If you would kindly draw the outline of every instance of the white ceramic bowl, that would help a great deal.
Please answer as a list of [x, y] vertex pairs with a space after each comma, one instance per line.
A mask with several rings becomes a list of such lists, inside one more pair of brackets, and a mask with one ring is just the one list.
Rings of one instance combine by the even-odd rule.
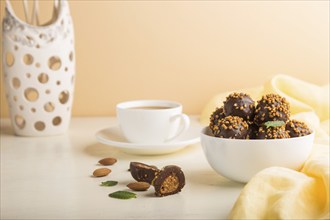
[[229, 179], [240, 182], [247, 182], [258, 172], [265, 168], [275, 166], [284, 167], [297, 170], [301, 168], [311, 152], [314, 138], [314, 133], [306, 136], [286, 139], [254, 140], [231, 139], [219, 138], [213, 136], [211, 130], [206, 126], [201, 133], [201, 144], [205, 155], [209, 163], [214, 170], [221, 175]]

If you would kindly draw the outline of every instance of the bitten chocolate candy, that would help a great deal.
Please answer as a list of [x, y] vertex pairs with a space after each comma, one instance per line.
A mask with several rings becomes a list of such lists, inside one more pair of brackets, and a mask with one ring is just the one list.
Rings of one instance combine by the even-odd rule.
[[256, 135], [256, 139], [277, 139], [290, 138], [289, 132], [285, 130], [285, 126], [283, 125], [284, 126], [270, 127], [263, 126], [259, 127], [259, 128]]
[[304, 122], [299, 121], [292, 119], [294, 120], [289, 120], [286, 125], [285, 129], [289, 132], [290, 137], [297, 137], [304, 136], [310, 134], [312, 132]]
[[212, 131], [214, 127], [214, 125], [217, 125], [219, 120], [224, 119], [222, 118], [226, 117], [225, 113], [224, 112], [224, 108], [222, 107], [218, 108], [216, 108], [216, 110], [211, 114], [210, 118], [210, 122], [209, 126]]
[[160, 170], [155, 166], [149, 165], [143, 163], [137, 162], [131, 162], [130, 165], [130, 172], [132, 176], [136, 181], [141, 182], [146, 182], [151, 184], [156, 175], [158, 174]]
[[155, 189], [155, 195], [161, 197], [170, 195], [175, 194], [181, 191], [181, 190], [185, 185], [185, 177], [183, 172], [180, 167], [173, 165], [168, 165], [170, 166], [165, 166], [156, 176], [152, 183]]
[[222, 138], [241, 139], [245, 139], [247, 136], [249, 127], [246, 121], [244, 121], [241, 117], [235, 116], [227, 116], [219, 121], [217, 125], [214, 125], [212, 132], [213, 132], [214, 136]]
[[282, 97], [276, 94], [268, 94], [263, 96], [261, 100], [259, 100], [257, 105], [256, 107], [254, 121], [257, 125], [261, 126], [264, 123], [268, 121], [282, 121], [286, 122], [289, 118], [290, 114], [289, 108], [289, 104], [284, 97]]
[[224, 102], [224, 112], [226, 116], [238, 116], [244, 119], [245, 120], [253, 120], [255, 107], [254, 102], [248, 94], [244, 93], [240, 93], [234, 92], [228, 96]]

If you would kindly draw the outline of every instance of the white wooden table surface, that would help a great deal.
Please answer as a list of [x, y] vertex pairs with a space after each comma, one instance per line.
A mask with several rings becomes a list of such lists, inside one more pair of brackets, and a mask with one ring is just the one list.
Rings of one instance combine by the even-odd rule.
[[[225, 219], [244, 185], [232, 182], [216, 174], [206, 161], [200, 143], [189, 146], [172, 154], [153, 156], [142, 156], [127, 154], [114, 147], [108, 146], [97, 142], [94, 135], [98, 130], [118, 124], [114, 117], [89, 117], [87, 118], [72, 118], [69, 131], [65, 135], [49, 137], [28, 138], [15, 136], [11, 127], [9, 119], [1, 119], [1, 219]], [[119, 200], [108, 197], [109, 193], [119, 190], [127, 190], [126, 184], [134, 180], [127, 170], [131, 161], [137, 161], [162, 167], [166, 165], [174, 164], [180, 166], [186, 175], [186, 184], [181, 193], [161, 198], [155, 197], [153, 187], [145, 192], [137, 192], [138, 198], [129, 200]], [[97, 162], [101, 159], [109, 156], [117, 158], [118, 162], [110, 167], [112, 171], [108, 177], [94, 178], [91, 175], [94, 170], [101, 167]], [[98, 185], [105, 180], [115, 180], [120, 182], [115, 187], [102, 187]], [[195, 116], [192, 120], [197, 120]]]

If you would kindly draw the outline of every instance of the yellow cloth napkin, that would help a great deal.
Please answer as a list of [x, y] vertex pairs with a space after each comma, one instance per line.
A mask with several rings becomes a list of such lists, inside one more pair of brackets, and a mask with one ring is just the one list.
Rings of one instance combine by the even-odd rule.
[[[270, 93], [276, 93], [284, 97], [290, 102], [291, 110], [291, 117], [305, 122], [316, 132], [315, 142], [312, 153], [300, 171], [279, 167], [272, 167], [262, 170], [251, 179], [243, 189], [229, 215], [229, 219], [330, 219], [329, 210], [329, 181], [330, 181], [329, 168], [329, 85], [323, 86], [319, 86], [285, 75], [277, 75], [261, 87], [243, 90], [241, 92], [249, 93], [254, 100], [258, 100], [262, 95]], [[201, 114], [201, 123], [208, 126], [210, 116], [216, 107], [222, 105], [225, 98], [230, 92], [226, 92], [215, 96], [208, 102]]]

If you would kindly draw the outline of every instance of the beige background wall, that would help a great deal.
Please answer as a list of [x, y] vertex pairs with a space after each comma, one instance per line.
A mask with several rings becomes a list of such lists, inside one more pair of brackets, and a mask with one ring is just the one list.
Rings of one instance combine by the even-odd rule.
[[[115, 115], [115, 104], [121, 101], [133, 99], [172, 99], [183, 103], [185, 112], [192, 114], [198, 114], [209, 99], [218, 92], [229, 90], [238, 90], [259, 85], [276, 73], [285, 73], [321, 85], [329, 82], [329, 1], [323, 1], [211, 1], [81, 1], [75, 0], [70, 2], [75, 27], [77, 68], [73, 112], [73, 116], [102, 115]], [[1, 77], [1, 117], [9, 116]], [[41, 8], [43, 21], [49, 18], [51, 1], [42, 1]], [[23, 17], [21, 1], [11, 1], [19, 16]], [[4, 1], [1, 0], [1, 19], [4, 13]]]

